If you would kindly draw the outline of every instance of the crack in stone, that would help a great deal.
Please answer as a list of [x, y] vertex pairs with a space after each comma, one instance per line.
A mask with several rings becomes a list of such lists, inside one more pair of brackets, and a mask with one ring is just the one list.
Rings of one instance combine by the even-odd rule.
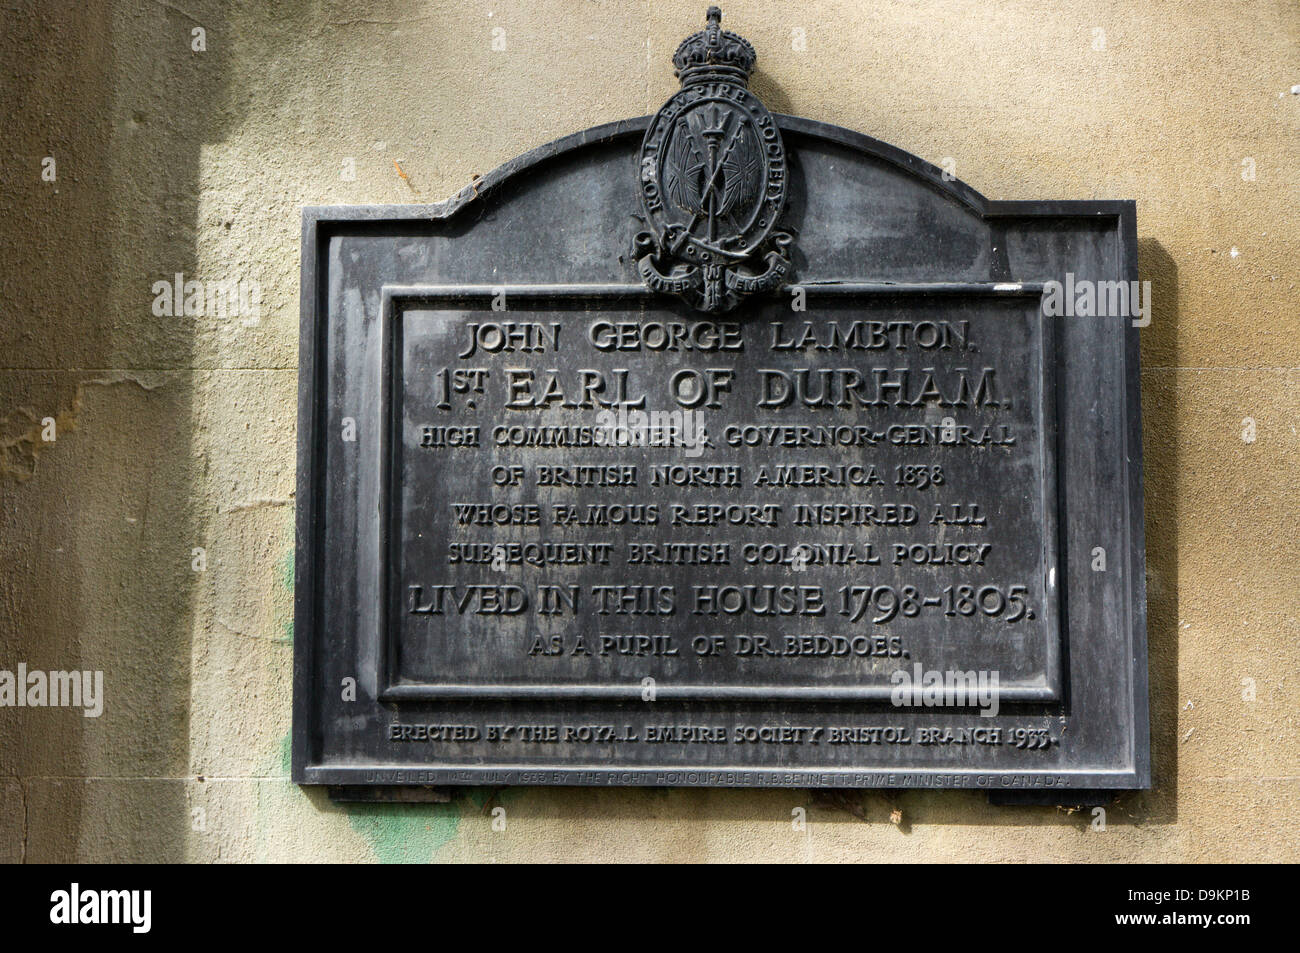
[[[0, 438], [0, 477], [8, 477], [19, 483], [24, 483], [35, 475], [40, 454], [54, 446], [62, 433], [76, 431], [87, 387], [133, 384], [147, 393], [164, 386], [165, 382], [149, 384], [127, 371], [113, 377], [84, 379], [78, 382], [70, 406], [40, 417], [31, 407], [21, 406], [0, 420], [0, 431], [5, 430], [20, 417], [25, 417], [30, 423], [26, 430], [11, 438]], [[48, 442], [42, 438], [43, 422], [47, 417], [53, 419], [56, 439]]]

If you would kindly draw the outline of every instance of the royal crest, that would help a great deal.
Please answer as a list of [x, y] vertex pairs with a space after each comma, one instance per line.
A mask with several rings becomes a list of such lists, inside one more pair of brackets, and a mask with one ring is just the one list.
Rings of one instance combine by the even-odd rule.
[[636, 235], [635, 251], [639, 272], [649, 288], [681, 297], [697, 309], [713, 313], [729, 311], [748, 295], [776, 290], [788, 276], [790, 235], [776, 229], [786, 197], [786, 155], [776, 120], [746, 87], [757, 57], [746, 39], [720, 28], [721, 10], [709, 7], [706, 28], [683, 41], [672, 58], [683, 88], [663, 105], [649, 125], [640, 151], [640, 179], [643, 210], [649, 230]]

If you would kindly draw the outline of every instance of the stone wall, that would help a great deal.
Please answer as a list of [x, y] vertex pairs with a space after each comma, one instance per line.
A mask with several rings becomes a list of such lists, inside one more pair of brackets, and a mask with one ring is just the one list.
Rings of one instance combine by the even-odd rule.
[[[676, 89], [669, 58], [678, 41], [701, 24], [704, 2], [256, 2], [22, 0], [0, 10], [4, 123], [0, 161], [0, 668], [103, 670], [107, 703], [97, 719], [73, 709], [0, 709], [0, 860], [1216, 860], [1296, 860], [1300, 838], [1289, 814], [1300, 802], [1300, 436], [1300, 343], [1296, 265], [1300, 260], [1300, 9], [1294, 2], [942, 0], [726, 3], [724, 24], [748, 36], [760, 53], [754, 88], [771, 108], [857, 129], [945, 166], [990, 198], [1136, 198], [1142, 277], [1154, 283], [1154, 322], [1142, 332], [1154, 791], [1121, 798], [1098, 831], [1089, 812], [989, 807], [977, 792], [873, 792], [470, 789], [441, 805], [339, 806], [288, 782], [300, 206], [439, 201], [519, 152], [592, 124], [653, 111]], [[257, 315], [159, 315], [157, 281], [255, 282], [262, 295]], [[506, 807], [507, 830], [493, 831], [493, 807]]]

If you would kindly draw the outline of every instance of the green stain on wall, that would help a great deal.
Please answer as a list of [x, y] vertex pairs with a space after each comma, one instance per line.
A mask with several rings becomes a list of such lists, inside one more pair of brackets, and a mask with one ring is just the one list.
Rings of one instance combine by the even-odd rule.
[[444, 804], [347, 804], [346, 808], [351, 826], [368, 840], [378, 860], [383, 863], [427, 862], [433, 859], [436, 852], [456, 836], [464, 813], [468, 812], [471, 819], [477, 814], [483, 816], [485, 823], [492, 807], [501, 805], [503, 800], [513, 800], [517, 789], [481, 787], [456, 789], [452, 802]]
[[290, 592], [294, 590], [295, 580], [295, 548], [291, 545], [277, 564], [277, 571], [281, 585]]
[[[456, 836], [464, 808], [484, 812], [489, 802], [498, 803], [502, 792], [487, 788], [462, 790], [452, 802], [441, 804], [363, 804], [351, 803], [342, 805], [351, 827], [366, 839], [378, 860], [383, 863], [418, 863], [431, 861], [439, 850]], [[277, 580], [284, 591], [292, 595], [295, 583], [295, 548], [291, 543], [275, 566]], [[291, 772], [292, 754], [291, 733], [281, 739], [278, 761], [279, 774], [287, 779]], [[285, 640], [292, 642], [293, 635], [292, 600], [290, 600], [287, 619], [280, 624]]]
[[420, 863], [432, 860], [437, 851], [455, 836], [460, 822], [460, 804], [454, 801], [446, 804], [348, 804], [346, 808], [351, 826], [366, 838], [379, 861], [383, 863]]
[[[420, 863], [434, 860], [436, 852], [456, 836], [466, 800], [460, 797], [449, 804], [370, 804], [340, 803], [329, 810], [342, 823], [338, 814], [345, 814], [350, 826], [365, 838], [378, 861], [385, 863]], [[258, 787], [256, 819], [256, 856], [259, 861], [269, 860], [274, 856], [265, 834], [283, 821], [285, 812], [303, 793], [288, 781], [291, 770], [291, 734], [286, 733], [280, 740], [275, 767], [268, 774], [281, 776], [281, 780]], [[478, 800], [472, 791], [469, 801], [471, 810]]]

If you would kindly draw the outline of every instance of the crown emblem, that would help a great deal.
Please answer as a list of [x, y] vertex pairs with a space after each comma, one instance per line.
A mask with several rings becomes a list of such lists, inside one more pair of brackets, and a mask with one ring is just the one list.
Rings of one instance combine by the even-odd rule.
[[720, 29], [721, 9], [712, 5], [706, 12], [707, 28], [687, 37], [678, 47], [673, 57], [676, 74], [684, 86], [703, 82], [732, 81], [745, 87], [756, 63], [756, 54], [752, 45], [740, 35]]
[[747, 297], [776, 291], [789, 276], [791, 235], [777, 227], [785, 205], [787, 167], [785, 152], [777, 122], [747, 86], [757, 58], [750, 42], [720, 27], [721, 10], [709, 7], [706, 28], [683, 41], [672, 58], [683, 87], [654, 116], [643, 139], [639, 164], [641, 201], [647, 230], [634, 236], [634, 253], [639, 274], [650, 289], [680, 297], [698, 310], [716, 314], [732, 310]]

